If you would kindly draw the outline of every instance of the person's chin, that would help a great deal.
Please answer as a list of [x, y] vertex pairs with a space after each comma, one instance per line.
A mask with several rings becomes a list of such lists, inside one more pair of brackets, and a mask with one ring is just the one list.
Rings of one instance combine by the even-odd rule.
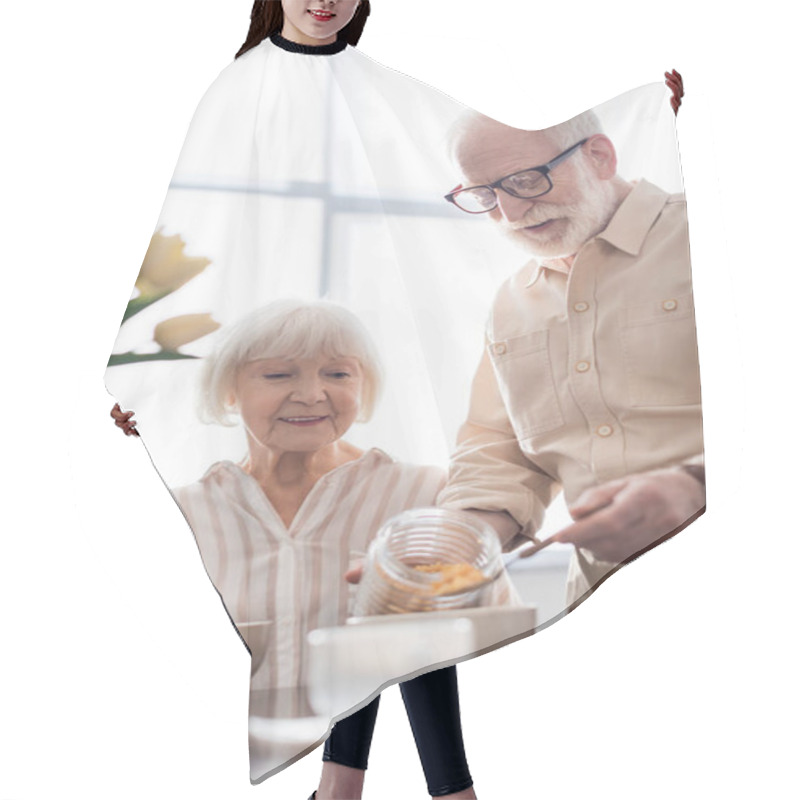
[[512, 240], [532, 255], [542, 258], [556, 258], [566, 253], [566, 246], [562, 237], [555, 237], [527, 229], [521, 229], [510, 232]]
[[327, 420], [318, 424], [311, 426], [286, 426], [288, 429], [281, 432], [281, 439], [284, 444], [291, 445], [291, 449], [306, 450], [313, 450], [317, 446], [330, 440], [331, 430]]
[[293, 437], [292, 439], [283, 443], [285, 450], [298, 453], [304, 452], [311, 453], [321, 449], [330, 443], [330, 437], [325, 438], [319, 437]]

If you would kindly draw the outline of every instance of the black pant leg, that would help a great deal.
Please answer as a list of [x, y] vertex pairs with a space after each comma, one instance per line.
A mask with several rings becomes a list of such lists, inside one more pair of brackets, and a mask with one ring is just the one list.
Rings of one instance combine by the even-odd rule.
[[380, 695], [365, 707], [335, 724], [324, 746], [323, 755], [323, 761], [330, 761], [350, 767], [363, 770], [367, 770], [368, 758], [378, 710]]
[[430, 672], [400, 684], [401, 691], [424, 772], [430, 795], [435, 797], [463, 790], [473, 785], [466, 757], [461, 726], [456, 667], [452, 666]]

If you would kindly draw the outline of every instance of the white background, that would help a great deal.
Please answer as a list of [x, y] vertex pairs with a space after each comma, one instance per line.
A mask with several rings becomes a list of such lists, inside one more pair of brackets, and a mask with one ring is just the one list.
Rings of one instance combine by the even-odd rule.
[[[572, 2], [377, 0], [361, 47], [366, 53], [511, 124], [537, 107], [543, 128], [678, 67], [686, 78], [687, 96], [678, 124], [689, 207], [707, 436], [709, 513], [679, 537], [621, 572], [574, 614], [535, 637], [461, 666], [462, 707], [470, 761], [481, 800], [513, 798], [780, 798], [793, 796], [798, 664], [795, 622], [798, 316], [796, 103], [789, 79], [793, 24], [778, 2]], [[101, 378], [195, 104], [244, 39], [251, 0], [142, 0], [124, 3], [43, 0], [6, 5], [2, 13], [3, 373], [4, 510], [0, 562], [0, 800], [145, 798], [306, 798], [317, 783], [317, 753], [256, 788], [249, 786], [247, 760], [248, 660], [201, 568], [191, 536], [140, 444], [113, 428]], [[384, 693], [365, 797], [395, 800], [427, 796], [395, 688]]]

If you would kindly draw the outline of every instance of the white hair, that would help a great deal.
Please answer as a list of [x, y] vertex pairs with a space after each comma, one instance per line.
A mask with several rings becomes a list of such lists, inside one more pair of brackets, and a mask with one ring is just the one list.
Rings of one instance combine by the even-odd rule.
[[[592, 110], [588, 110], [563, 123], [545, 129], [529, 131], [530, 133], [543, 135], [556, 145], [559, 150], [563, 151], [580, 141], [594, 135], [604, 133], [600, 120]], [[450, 129], [447, 138], [449, 155], [455, 163], [459, 163], [458, 151], [463, 141], [471, 134], [484, 132], [488, 133], [497, 128], [513, 128], [471, 109], [457, 119]], [[515, 129], [524, 134], [524, 129]]]
[[602, 126], [598, 117], [592, 110], [588, 110], [563, 123], [553, 126], [542, 131], [560, 150], [565, 150], [580, 141], [603, 132]]
[[267, 358], [284, 358], [291, 359], [312, 358], [323, 354], [332, 358], [351, 357], [358, 361], [364, 373], [360, 410], [358, 421], [365, 422], [371, 418], [382, 386], [382, 371], [375, 346], [365, 326], [354, 314], [341, 306], [325, 301], [308, 302], [286, 298], [255, 310], [224, 330], [214, 352], [206, 358], [202, 372], [198, 412], [202, 421], [230, 425], [236, 424], [230, 416], [235, 410], [229, 399], [234, 396], [237, 373], [246, 363]]

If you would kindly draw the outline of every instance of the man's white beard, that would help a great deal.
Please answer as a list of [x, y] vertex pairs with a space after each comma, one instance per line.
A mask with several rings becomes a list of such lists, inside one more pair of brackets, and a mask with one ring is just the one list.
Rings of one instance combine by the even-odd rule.
[[[557, 258], [575, 254], [585, 242], [606, 228], [618, 205], [612, 182], [598, 179], [587, 165], [581, 160], [576, 160], [577, 176], [577, 185], [581, 193], [581, 200], [571, 205], [536, 202], [523, 219], [510, 225], [504, 219], [500, 223], [505, 233], [516, 243], [535, 256], [545, 258]], [[559, 230], [552, 233], [546, 230], [537, 235], [522, 229], [550, 219], [568, 221], [566, 231], [562, 223], [557, 223]]]

